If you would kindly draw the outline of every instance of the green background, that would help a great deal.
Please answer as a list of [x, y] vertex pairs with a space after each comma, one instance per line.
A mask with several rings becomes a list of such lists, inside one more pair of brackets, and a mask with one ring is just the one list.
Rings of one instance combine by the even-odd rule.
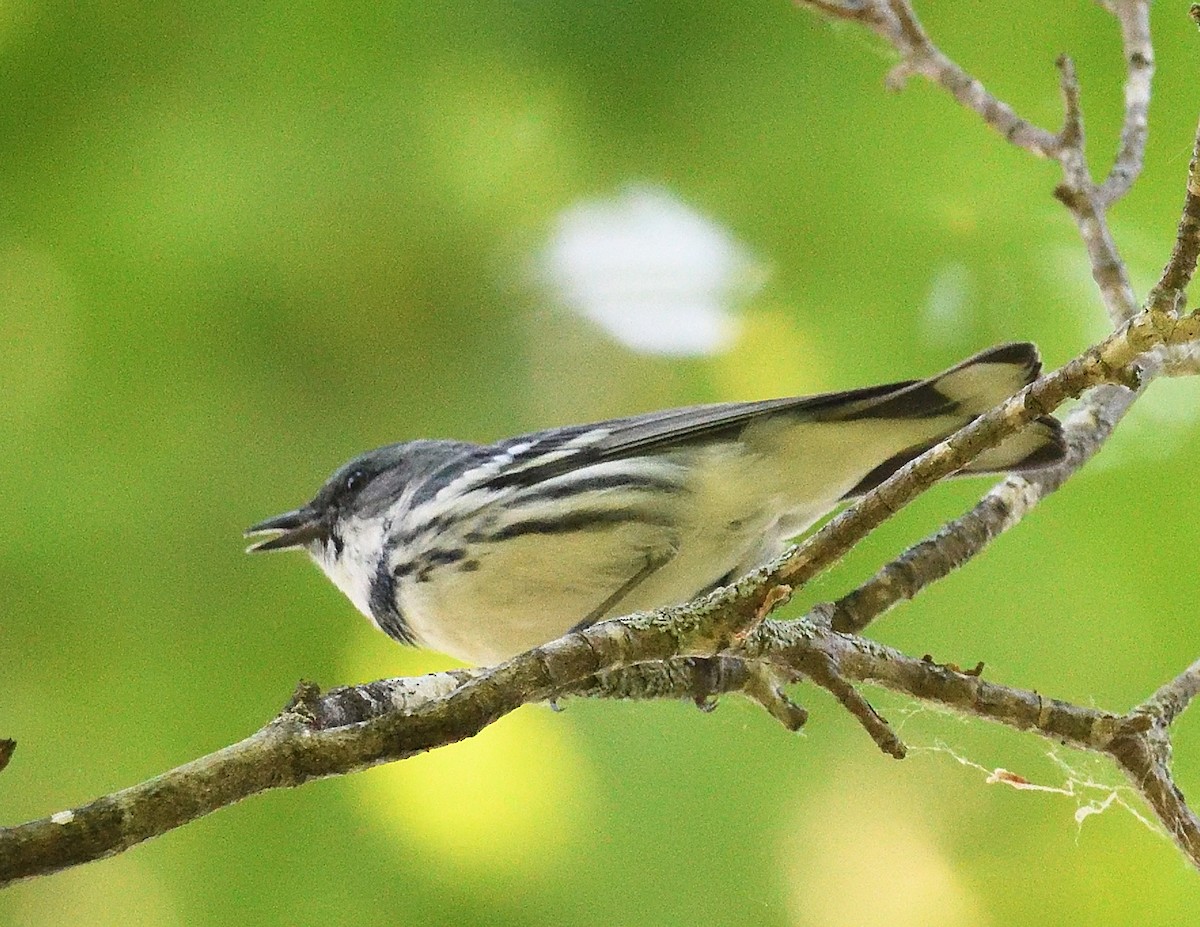
[[[0, 709], [0, 733], [20, 743], [0, 782], [0, 821], [11, 824], [87, 801], [243, 737], [273, 715], [301, 677], [329, 686], [448, 665], [383, 638], [300, 556], [244, 557], [241, 528], [304, 500], [342, 460], [374, 445], [426, 435], [488, 440], [553, 424], [671, 405], [841, 388], [931, 372], [995, 341], [1032, 338], [1059, 364], [1103, 333], [1104, 319], [1071, 221], [1051, 196], [1058, 168], [1010, 148], [941, 92], [918, 81], [898, 96], [881, 87], [891, 54], [865, 33], [774, 2], [391, 4], [17, 3], [0, 7]], [[23, 925], [366, 924], [928, 925], [1184, 923], [1200, 906], [1200, 880], [1165, 838], [1119, 805], [1129, 797], [1114, 769], [1043, 742], [874, 693], [913, 751], [903, 764], [885, 758], [825, 695], [802, 688], [811, 727], [796, 737], [735, 698], [707, 716], [684, 704], [570, 704], [564, 713], [529, 706], [470, 743], [393, 767], [252, 799], [113, 859], [0, 892], [0, 922]], [[1198, 383], [1157, 383], [1097, 461], [977, 562], [882, 621], [872, 633], [915, 654], [987, 668], [989, 678], [1108, 708], [1125, 709], [1196, 657]], [[533, 270], [563, 210], [635, 184], [658, 187], [729, 232], [754, 259], [760, 286], [740, 304], [742, 335], [720, 355], [681, 360], [632, 352], [554, 303]], [[1077, 56], [1093, 158], [1102, 166], [1115, 147], [1123, 73], [1115, 23], [1093, 2], [921, 5], [933, 37], [1023, 113], [1053, 129], [1061, 118], [1053, 57]], [[1181, 2], [1155, 5], [1159, 69], [1146, 174], [1111, 220], [1142, 293], [1169, 253], [1199, 104], [1200, 42]], [[975, 480], [935, 490], [878, 533], [791, 608], [842, 592], [903, 546], [963, 509], [987, 484]], [[1177, 733], [1178, 776], [1186, 793], [1200, 796], [1200, 717], [1185, 717]], [[1019, 792], [984, 782], [995, 766], [1054, 788]], [[1117, 795], [1104, 813], [1077, 819], [1077, 810]]]

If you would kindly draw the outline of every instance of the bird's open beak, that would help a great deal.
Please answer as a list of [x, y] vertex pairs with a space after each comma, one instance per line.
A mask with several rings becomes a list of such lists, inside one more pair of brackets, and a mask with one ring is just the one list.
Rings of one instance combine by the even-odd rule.
[[246, 529], [243, 535], [248, 536], [272, 532], [275, 536], [254, 543], [245, 549], [248, 553], [292, 549], [301, 547], [325, 534], [325, 525], [317, 512], [310, 505], [302, 507], [262, 521]]

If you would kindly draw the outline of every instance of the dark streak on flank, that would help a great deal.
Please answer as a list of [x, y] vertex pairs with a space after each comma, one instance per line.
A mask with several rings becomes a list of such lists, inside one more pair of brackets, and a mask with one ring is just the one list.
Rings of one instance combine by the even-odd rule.
[[390, 570], [390, 579], [394, 587], [395, 581], [411, 577], [417, 582], [425, 582], [429, 580], [435, 567], [450, 565], [464, 560], [467, 552], [462, 547], [453, 549], [437, 549], [426, 552], [415, 558], [396, 563]]
[[460, 547], [455, 549], [446, 549], [434, 550], [424, 554], [422, 559], [424, 564], [429, 566], [450, 564], [460, 561], [466, 557], [466, 551]]
[[430, 551], [423, 555], [417, 566], [416, 581], [421, 583], [429, 580], [435, 567], [452, 564], [463, 560], [466, 556], [466, 551], [460, 547], [455, 549], [444, 549]]

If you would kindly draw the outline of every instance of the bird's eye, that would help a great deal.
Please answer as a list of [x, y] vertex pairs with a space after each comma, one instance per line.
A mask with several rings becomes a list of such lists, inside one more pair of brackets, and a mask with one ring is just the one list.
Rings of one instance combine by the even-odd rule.
[[365, 484], [367, 476], [366, 472], [361, 469], [354, 469], [345, 478], [343, 482], [343, 488], [346, 493], [352, 493], [359, 489]]

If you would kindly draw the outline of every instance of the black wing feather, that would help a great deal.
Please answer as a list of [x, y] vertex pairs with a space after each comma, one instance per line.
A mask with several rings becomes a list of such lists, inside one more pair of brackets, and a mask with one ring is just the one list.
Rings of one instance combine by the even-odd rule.
[[590, 431], [603, 432], [595, 441], [581, 446], [563, 457], [525, 468], [498, 473], [484, 484], [490, 488], [527, 487], [594, 464], [675, 449], [696, 442], [736, 438], [752, 421], [779, 413], [800, 414], [817, 419], [824, 413], [854, 411], [853, 406], [890, 396], [913, 385], [919, 381], [903, 381], [878, 386], [800, 397], [684, 407], [564, 429], [553, 429], [504, 442], [496, 448], [500, 452], [504, 445], [535, 442], [530, 454], [551, 452]]

